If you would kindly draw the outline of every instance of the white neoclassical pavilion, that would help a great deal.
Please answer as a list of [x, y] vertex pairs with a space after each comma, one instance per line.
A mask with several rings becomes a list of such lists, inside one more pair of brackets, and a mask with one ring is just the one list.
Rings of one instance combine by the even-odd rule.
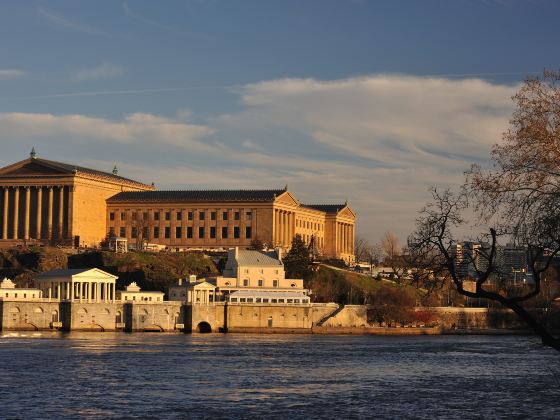
[[116, 281], [118, 277], [96, 268], [85, 268], [83, 269], [62, 269], [41, 273], [36, 279], [36, 286], [43, 291], [43, 298], [60, 301], [73, 301], [94, 303], [103, 302], [114, 302], [116, 297], [115, 290]]

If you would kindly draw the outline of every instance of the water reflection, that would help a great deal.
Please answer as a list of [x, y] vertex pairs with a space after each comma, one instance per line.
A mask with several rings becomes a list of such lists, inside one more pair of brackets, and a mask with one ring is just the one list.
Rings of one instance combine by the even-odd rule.
[[402, 337], [280, 335], [189, 335], [101, 333], [40, 333], [40, 335], [4, 334], [0, 339], [0, 399], [3, 403], [2, 417], [42, 418], [147, 417], [207, 418], [212, 417], [302, 417], [343, 418], [352, 417], [415, 418], [516, 417], [555, 418], [560, 406], [558, 377], [560, 358], [556, 352], [540, 347], [533, 338], [480, 336]]

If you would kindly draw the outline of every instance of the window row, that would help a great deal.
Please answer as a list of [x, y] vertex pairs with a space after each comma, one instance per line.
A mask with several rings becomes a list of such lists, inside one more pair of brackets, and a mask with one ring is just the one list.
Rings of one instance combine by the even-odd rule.
[[[184, 237], [188, 239], [194, 238], [195, 230], [194, 228], [189, 226], [184, 229], [181, 227], [175, 227], [173, 237], [171, 237], [172, 230], [171, 227], [165, 227], [162, 229], [156, 226], [151, 229], [147, 227], [142, 228], [132, 227], [128, 231], [127, 227], [120, 227], [119, 232], [118, 231], [120, 237], [128, 237], [127, 233], [130, 232], [130, 237], [136, 239], [158, 239], [162, 237], [166, 239], [180, 239]], [[230, 238], [239, 239], [241, 236], [241, 230], [239, 226], [234, 226], [232, 233], [228, 227], [223, 227], [219, 230], [221, 234], [220, 238], [225, 239]], [[218, 229], [215, 227], [211, 227], [207, 229], [204, 227], [198, 227], [197, 238], [206, 238], [207, 231], [209, 234], [208, 238], [212, 239], [217, 238]], [[245, 234], [244, 238], [248, 239], [252, 239], [252, 228], [248, 225], [245, 229]], [[109, 228], [109, 237], [115, 237], [116, 233], [115, 228]], [[230, 233], [234, 234], [230, 237]]]
[[[248, 287], [251, 286], [249, 279], [244, 279], [243, 281], [243, 285], [244, 287]], [[257, 286], [259, 287], [263, 287], [264, 285], [264, 280], [260, 279], [257, 282]], [[273, 283], [273, 287], [278, 287], [279, 283], [280, 282], [276, 279], [271, 283]]]
[[320, 231], [324, 230], [323, 224], [315, 222], [306, 221], [304, 220], [296, 219], [296, 227], [298, 227], [308, 229], [314, 229], [312, 230]]
[[236, 303], [294, 303], [292, 304], [309, 303], [309, 298], [298, 299], [286, 298], [262, 298], [258, 297], [254, 298], [249, 298], [251, 297], [245, 298], [241, 297], [239, 298], [235, 297], [231, 297], [229, 302]]
[[[214, 211], [207, 212], [203, 211], [194, 212], [194, 211], [177, 211], [173, 212], [169, 211], [162, 212], [156, 210], [153, 214], [153, 220], [156, 221], [162, 220], [170, 221], [174, 216], [174, 220], [181, 221], [185, 216], [187, 220], [194, 220], [196, 215], [197, 220], [206, 220], [208, 212], [210, 220], [217, 220], [218, 212]], [[132, 211], [130, 214], [131, 220], [150, 220], [150, 213], [145, 211], [144, 212], [138, 211]], [[221, 220], [226, 221], [230, 219], [230, 211], [221, 211]], [[233, 211], [233, 220], [241, 220], [242, 212], [240, 211]], [[127, 212], [118, 212], [118, 215], [121, 221], [127, 220]], [[117, 218], [117, 212], [109, 212], [109, 218], [112, 222]], [[244, 214], [246, 220], [252, 220], [252, 212], [247, 210]]]

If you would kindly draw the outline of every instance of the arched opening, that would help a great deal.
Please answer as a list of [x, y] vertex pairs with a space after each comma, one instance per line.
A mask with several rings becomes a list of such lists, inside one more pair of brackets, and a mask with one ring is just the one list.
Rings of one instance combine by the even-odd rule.
[[163, 332], [164, 330], [161, 326], [157, 325], [151, 325], [144, 327], [144, 331], [147, 332]]
[[53, 310], [51, 313], [51, 322], [59, 322], [59, 315], [57, 310]]
[[118, 324], [122, 323], [122, 313], [119, 311], [117, 311], [116, 314], [116, 323]]
[[207, 322], [203, 321], [198, 324], [197, 329], [198, 333], [210, 333], [212, 332], [212, 328], [210, 324]]

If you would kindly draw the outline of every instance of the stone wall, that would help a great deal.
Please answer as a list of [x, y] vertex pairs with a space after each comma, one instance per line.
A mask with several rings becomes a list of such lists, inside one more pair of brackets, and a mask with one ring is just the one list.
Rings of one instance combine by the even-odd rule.
[[125, 328], [126, 331], [160, 331], [171, 332], [184, 330], [177, 325], [184, 325], [185, 316], [182, 302], [167, 301], [161, 303], [141, 302], [127, 303], [123, 304]]
[[60, 307], [58, 302], [49, 302], [45, 299], [31, 302], [17, 301], [18, 300], [8, 301], [4, 300], [0, 301], [0, 330], [43, 330], [51, 328], [51, 323], [54, 315], [60, 316]]
[[206, 305], [200, 304], [185, 306], [186, 314], [185, 330], [195, 332], [202, 332], [201, 328], [210, 327], [212, 332], [224, 331], [277, 330], [309, 330], [318, 322], [339, 308], [337, 304], [317, 304], [294, 306], [283, 305], [257, 304], [250, 304], [236, 305], [220, 303]]

